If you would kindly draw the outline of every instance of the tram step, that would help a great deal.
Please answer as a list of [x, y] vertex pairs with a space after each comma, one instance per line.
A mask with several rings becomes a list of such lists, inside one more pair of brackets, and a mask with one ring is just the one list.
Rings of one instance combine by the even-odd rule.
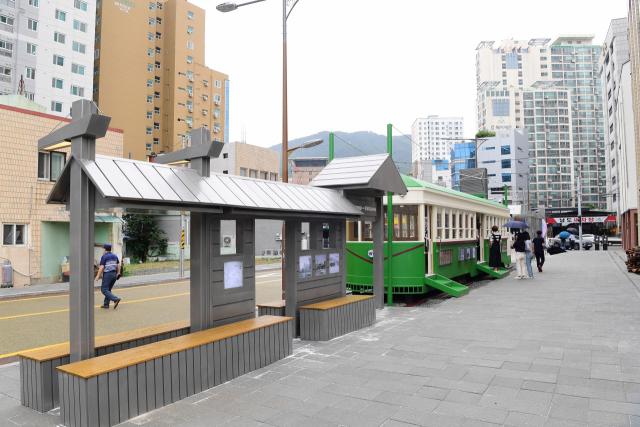
[[450, 295], [455, 297], [459, 297], [467, 294], [469, 291], [468, 287], [446, 277], [439, 275], [433, 275], [425, 276], [425, 284], [431, 287], [439, 290]]
[[477, 263], [477, 269], [495, 278], [503, 278], [509, 275], [509, 273], [510, 273], [508, 269], [499, 269], [498, 271], [494, 271], [486, 262], [480, 262], [482, 263]]

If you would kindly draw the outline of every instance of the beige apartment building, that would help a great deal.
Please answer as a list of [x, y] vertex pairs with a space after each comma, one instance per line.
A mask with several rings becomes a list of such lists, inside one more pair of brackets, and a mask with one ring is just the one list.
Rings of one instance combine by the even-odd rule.
[[[54, 282], [61, 278], [63, 258], [69, 256], [69, 216], [64, 205], [48, 205], [46, 200], [56, 180], [62, 171], [68, 158], [68, 149], [55, 152], [38, 152], [37, 143], [39, 139], [48, 134], [55, 128], [65, 125], [70, 120], [41, 112], [44, 108], [17, 95], [0, 96], [0, 195], [0, 222], [2, 233], [0, 244], [0, 265], [9, 261], [12, 267], [14, 286]], [[104, 215], [96, 218], [95, 237], [97, 243], [119, 242], [119, 220], [112, 216]], [[123, 144], [123, 130], [110, 128], [105, 137], [98, 140], [96, 150], [98, 154], [121, 157]]]
[[[635, 158], [637, 170], [640, 170], [640, 96], [638, 95], [640, 90], [640, 0], [629, 0], [628, 23], [628, 33], [629, 53], [631, 69], [630, 71], [632, 94], [633, 116], [635, 143]], [[636, 172], [636, 188], [640, 188], [640, 177]], [[640, 223], [636, 222], [638, 229], [637, 236], [640, 236]], [[640, 206], [639, 200], [636, 206]]]
[[205, 66], [205, 11], [184, 0], [134, 2], [130, 0], [99, 1], [97, 8], [94, 75], [94, 99], [103, 113], [112, 117], [112, 125], [125, 130], [124, 157], [145, 160], [150, 154], [175, 151], [189, 144], [191, 129], [203, 126], [211, 130], [213, 140], [224, 141], [227, 124], [228, 76]]

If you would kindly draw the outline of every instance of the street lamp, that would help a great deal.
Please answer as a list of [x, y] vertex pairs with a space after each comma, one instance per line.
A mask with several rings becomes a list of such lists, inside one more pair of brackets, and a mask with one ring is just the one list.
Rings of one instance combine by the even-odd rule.
[[[282, 119], [282, 182], [288, 182], [288, 120], [287, 87], [287, 31], [286, 27], [287, 19], [299, 1], [300, 0], [282, 0], [283, 43], [283, 58], [282, 77], [283, 81]], [[219, 12], [229, 12], [234, 11], [240, 7], [246, 6], [252, 4], [262, 2], [267, 0], [254, 0], [238, 4], [230, 2], [221, 3], [215, 7]], [[291, 6], [288, 8], [289, 3]]]
[[289, 154], [299, 149], [304, 149], [313, 147], [321, 144], [325, 141], [323, 139], [319, 138], [320, 139], [316, 139], [305, 142], [298, 146], [291, 148], [287, 150], [288, 154]]

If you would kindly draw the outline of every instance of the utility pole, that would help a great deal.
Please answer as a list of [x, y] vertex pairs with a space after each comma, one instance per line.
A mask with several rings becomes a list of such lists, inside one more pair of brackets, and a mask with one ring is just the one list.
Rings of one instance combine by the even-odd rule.
[[[394, 220], [393, 215], [393, 193], [387, 191], [387, 235], [388, 239], [387, 244], [387, 276], [388, 280], [387, 285], [387, 305], [391, 306], [393, 303], [393, 282], [392, 267], [393, 245]], [[392, 145], [393, 138], [392, 134], [393, 126], [392, 124], [387, 124], [387, 151], [390, 156], [393, 157], [392, 149]]]
[[330, 132], [329, 137], [329, 162], [331, 162], [334, 158], [334, 133], [332, 132]]

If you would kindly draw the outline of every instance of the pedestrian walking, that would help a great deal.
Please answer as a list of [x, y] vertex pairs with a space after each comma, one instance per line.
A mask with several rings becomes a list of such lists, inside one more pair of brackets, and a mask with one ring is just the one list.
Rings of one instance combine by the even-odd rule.
[[501, 254], [501, 242], [502, 236], [498, 232], [498, 228], [495, 224], [491, 230], [489, 256], [489, 266], [493, 268], [495, 272], [496, 271], [503, 267], [502, 259]]
[[534, 278], [532, 266], [532, 260], [534, 256], [533, 245], [530, 235], [526, 230], [523, 233], [525, 241], [525, 262], [527, 270], [528, 276], [530, 278]]
[[113, 294], [111, 291], [116, 281], [120, 274], [120, 265], [118, 257], [111, 252], [112, 246], [108, 243], [103, 246], [105, 251], [100, 260], [99, 268], [95, 280], [97, 281], [102, 277], [101, 291], [104, 296], [104, 302], [101, 308], [108, 309], [112, 300], [114, 303], [114, 309], [116, 309], [121, 299]]
[[517, 279], [523, 279], [526, 277], [525, 274], [526, 269], [525, 265], [526, 255], [526, 248], [524, 236], [524, 233], [520, 233], [516, 235], [516, 239], [512, 246], [515, 252], [516, 267], [517, 273]]
[[534, 254], [536, 259], [537, 267], [539, 272], [543, 272], [542, 268], [545, 262], [545, 257], [544, 253], [545, 247], [545, 241], [542, 235], [542, 231], [538, 230], [536, 233], [537, 235], [532, 241], [534, 248]]

